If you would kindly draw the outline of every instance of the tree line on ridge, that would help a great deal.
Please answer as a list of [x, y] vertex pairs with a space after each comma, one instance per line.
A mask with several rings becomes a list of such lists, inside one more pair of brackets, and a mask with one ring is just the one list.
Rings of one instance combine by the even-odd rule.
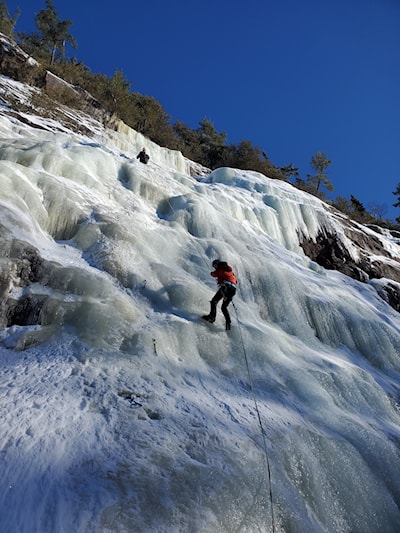
[[[115, 115], [126, 124], [161, 146], [181, 151], [186, 157], [212, 170], [224, 166], [259, 172], [271, 178], [289, 181], [295, 186], [322, 199], [359, 222], [375, 224], [386, 227], [397, 227], [383, 218], [385, 207], [376, 204], [370, 207], [369, 212], [356, 197], [351, 195], [350, 199], [339, 196], [334, 200], [327, 201], [326, 191], [333, 191], [334, 187], [325, 171], [332, 163], [324, 152], [318, 152], [311, 157], [310, 165], [314, 173], [302, 178], [293, 163], [280, 167], [275, 166], [264, 151], [249, 140], [243, 140], [237, 144], [227, 144], [227, 132], [218, 132], [211, 121], [205, 118], [200, 121], [197, 129], [192, 129], [180, 121], [171, 124], [171, 118], [155, 98], [131, 91], [131, 84], [124, 76], [122, 71], [116, 70], [112, 77], [101, 74], [93, 74], [88, 67], [74, 57], [67, 59], [66, 44], [77, 49], [77, 44], [70, 31], [72, 20], [60, 20], [52, 0], [45, 0], [46, 8], [38, 12], [35, 16], [36, 31], [31, 33], [16, 32], [15, 27], [20, 14], [19, 9], [14, 15], [10, 15], [6, 1], [0, 1], [0, 32], [12, 39], [27, 53], [37, 60], [40, 67], [18, 70], [18, 80], [41, 87], [46, 71], [51, 72], [73, 85], [83, 88], [95, 98], [107, 112]], [[400, 207], [400, 182], [393, 194], [398, 198], [395, 207]], [[400, 216], [395, 220], [400, 224]], [[69, 102], [72, 108], [75, 102]]]

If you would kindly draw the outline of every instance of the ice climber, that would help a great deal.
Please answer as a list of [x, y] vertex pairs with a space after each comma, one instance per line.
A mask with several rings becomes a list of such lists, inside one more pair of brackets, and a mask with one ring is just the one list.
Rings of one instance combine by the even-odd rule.
[[144, 147], [141, 152], [138, 154], [136, 158], [140, 160], [141, 163], [147, 164], [149, 160], [149, 156], [146, 152], [146, 150]]
[[226, 322], [226, 330], [231, 330], [231, 319], [227, 308], [236, 292], [237, 280], [232, 268], [224, 261], [214, 260], [212, 264], [214, 271], [209, 274], [215, 278], [217, 278], [217, 282], [220, 287], [210, 302], [211, 306], [210, 313], [201, 317], [212, 324], [215, 321], [218, 302], [223, 298], [223, 302], [221, 306], [221, 310], [224, 315]]

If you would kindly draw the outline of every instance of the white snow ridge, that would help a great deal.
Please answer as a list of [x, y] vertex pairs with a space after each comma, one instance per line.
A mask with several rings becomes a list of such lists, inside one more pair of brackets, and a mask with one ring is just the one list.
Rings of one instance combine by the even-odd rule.
[[[205, 177], [190, 177], [191, 164], [178, 153], [161, 148], [126, 128], [114, 133], [87, 121], [94, 134], [89, 138], [38, 117], [23, 121], [4, 108], [0, 110], [0, 215], [2, 326], [0, 333], [0, 445], [1, 455], [0, 532], [5, 533], [204, 533], [258, 532], [301, 533], [397, 533], [400, 529], [400, 415], [398, 406], [400, 377], [400, 315], [381, 298], [373, 284], [358, 282], [340, 273], [323, 269], [304, 255], [297, 238], [300, 233], [313, 240], [321, 227], [340, 235], [341, 226], [322, 202], [284, 183], [253, 172], [222, 168]], [[232, 330], [226, 333], [220, 309], [214, 325], [200, 321], [216, 288], [210, 263], [217, 257], [231, 264], [240, 282], [231, 310]], [[148, 166], [141, 164], [135, 157], [144, 145], [151, 156]], [[399, 257], [399, 245], [386, 239], [395, 256]]]

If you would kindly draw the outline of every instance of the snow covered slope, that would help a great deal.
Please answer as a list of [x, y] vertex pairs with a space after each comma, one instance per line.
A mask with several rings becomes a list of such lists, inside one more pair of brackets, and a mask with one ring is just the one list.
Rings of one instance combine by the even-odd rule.
[[[338, 216], [317, 199], [280, 182], [252, 172], [221, 168], [204, 177], [190, 177], [191, 164], [179, 154], [156, 146], [121, 125], [118, 132], [107, 131], [92, 119], [82, 116], [88, 135], [79, 135], [47, 118], [17, 115], [6, 107], [0, 110], [0, 241], [1, 245], [0, 416], [1, 479], [0, 530], [8, 533], [171, 532], [307, 532], [396, 533], [400, 523], [400, 478], [398, 474], [400, 443], [400, 315], [380, 296], [379, 282], [362, 283], [338, 272], [326, 270], [304, 255], [299, 236], [313, 240], [323, 231], [336, 236], [355, 257], [357, 252]], [[217, 287], [209, 272], [214, 258], [228, 260], [239, 278], [239, 289], [231, 310], [233, 330], [225, 333], [221, 312], [213, 325], [199, 321]], [[395, 263], [400, 256], [399, 245], [390, 235], [375, 236]], [[135, 157], [144, 145], [150, 154], [150, 164], [142, 165]], [[2, 78], [14, 90], [26, 90]]]

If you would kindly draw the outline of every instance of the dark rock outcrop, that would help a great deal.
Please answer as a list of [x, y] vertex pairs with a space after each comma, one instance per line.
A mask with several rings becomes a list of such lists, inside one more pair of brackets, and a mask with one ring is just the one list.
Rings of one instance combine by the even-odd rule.
[[0, 33], [0, 72], [4, 75], [16, 80], [20, 80], [22, 72], [27, 68], [31, 68], [38, 65], [36, 61], [27, 54], [15, 43], [4, 35]]
[[40, 315], [43, 305], [47, 298], [45, 294], [36, 294], [29, 291], [33, 286], [38, 285], [43, 286], [47, 285], [51, 276], [52, 264], [42, 258], [36, 248], [29, 244], [20, 240], [7, 241], [1, 240], [2, 257], [0, 261], [0, 327], [7, 327], [18, 325], [35, 325], [41, 323]]
[[[341, 218], [341, 226], [348, 241], [351, 245], [351, 249], [345, 244], [343, 238], [326, 230], [321, 230], [314, 240], [301, 235], [300, 244], [305, 254], [311, 259], [326, 269], [335, 270], [361, 282], [368, 282], [374, 279], [382, 280], [378, 292], [394, 309], [400, 312], [400, 262], [398, 258], [393, 256], [385, 246], [379, 234], [370, 228], [365, 227], [350, 220]], [[397, 237], [393, 237], [393, 246], [398, 246]]]

